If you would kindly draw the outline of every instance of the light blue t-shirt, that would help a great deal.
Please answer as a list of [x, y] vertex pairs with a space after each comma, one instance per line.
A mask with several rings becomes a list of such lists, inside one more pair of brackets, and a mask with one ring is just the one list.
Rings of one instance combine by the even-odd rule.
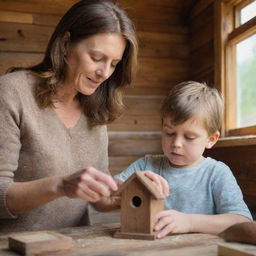
[[252, 219], [251, 214], [243, 199], [242, 193], [229, 167], [222, 162], [213, 159], [209, 157], [196, 166], [189, 168], [175, 168], [171, 167], [167, 158], [163, 155], [146, 155], [146, 156], [137, 160], [121, 173], [114, 177], [124, 181], [136, 171], [150, 170], [166, 179], [170, 188], [170, 195], [165, 198], [165, 209], [173, 209], [184, 213], [203, 214], [218, 214], [229, 213], [241, 215]]

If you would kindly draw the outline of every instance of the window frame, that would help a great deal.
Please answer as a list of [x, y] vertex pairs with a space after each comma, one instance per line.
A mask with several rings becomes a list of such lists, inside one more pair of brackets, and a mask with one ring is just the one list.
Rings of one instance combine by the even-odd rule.
[[214, 2], [214, 11], [215, 15], [214, 19], [215, 25], [214, 45], [215, 49], [215, 82], [216, 86], [222, 93], [225, 99], [225, 103], [224, 124], [221, 132], [222, 136], [239, 136], [252, 134], [256, 134], [256, 124], [253, 126], [240, 128], [236, 128], [236, 89], [236, 67], [235, 63], [236, 57], [236, 44], [256, 33], [256, 16], [242, 25], [239, 24], [240, 10], [249, 4], [253, 2], [253, 0], [218, 0]]

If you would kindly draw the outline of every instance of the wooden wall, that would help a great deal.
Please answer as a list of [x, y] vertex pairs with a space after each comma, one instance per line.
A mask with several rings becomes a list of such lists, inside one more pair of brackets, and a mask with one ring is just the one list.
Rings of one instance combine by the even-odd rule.
[[189, 12], [186, 17], [183, 17], [188, 27], [189, 33], [189, 45], [190, 49], [189, 62], [189, 79], [197, 81], [203, 81], [212, 86], [214, 85], [214, 0], [197, 0]]
[[216, 145], [216, 147], [206, 152], [206, 155], [214, 158], [227, 164], [231, 169], [235, 176], [244, 196], [244, 198], [252, 213], [255, 220], [256, 216], [256, 191], [255, 187], [256, 181], [256, 162], [255, 158], [256, 152], [256, 145], [244, 146], [220, 146]]
[[[221, 88], [214, 83], [214, 7], [214, 0], [198, 0], [190, 11], [187, 21], [190, 41], [190, 56], [189, 79], [200, 81], [204, 81], [218, 88]], [[254, 218], [256, 217], [256, 191], [255, 187], [256, 181], [256, 163], [255, 159], [256, 151], [256, 145], [246, 145], [246, 142], [241, 145], [234, 143], [230, 143], [226, 142], [222, 144], [221, 140], [213, 149], [207, 151], [205, 155], [212, 157], [227, 164], [233, 172], [242, 190], [246, 202], [252, 211]]]
[[[182, 0], [163, 0], [159, 1], [151, 0], [140, 1], [128, 0], [119, 0], [120, 4], [125, 8], [135, 23], [137, 30], [139, 42], [139, 66], [137, 78], [132, 87], [126, 91], [125, 96], [126, 109], [123, 116], [109, 126], [110, 140], [110, 170], [120, 171], [130, 163], [129, 159], [153, 152], [160, 151], [159, 133], [161, 125], [159, 110], [162, 99], [173, 85], [186, 79], [188, 75], [188, 66], [189, 47], [187, 37], [188, 28], [181, 23]], [[0, 74], [3, 74], [6, 69], [11, 66], [25, 66], [37, 63], [41, 60], [49, 38], [56, 24], [62, 15], [76, 0], [0, 0]], [[140, 153], [134, 145], [134, 141], [140, 141]], [[120, 150], [120, 142], [126, 150]]]

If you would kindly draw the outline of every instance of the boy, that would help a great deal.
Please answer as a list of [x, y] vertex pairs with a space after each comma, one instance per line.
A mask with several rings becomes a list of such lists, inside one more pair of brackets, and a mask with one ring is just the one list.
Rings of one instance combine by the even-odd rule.
[[213, 234], [217, 234], [233, 224], [243, 222], [249, 222], [252, 217], [245, 203], [240, 189], [229, 167], [224, 164], [209, 157], [204, 158], [203, 155], [205, 148], [210, 149], [217, 141], [220, 135], [223, 107], [222, 99], [216, 89], [211, 88], [204, 84], [196, 82], [191, 81], [178, 84], [172, 89], [163, 104], [161, 109], [162, 115], [162, 147], [164, 155], [146, 156], [138, 160], [132, 164], [123, 172], [114, 177], [124, 182], [134, 171], [150, 170], [166, 179], [171, 190], [171, 194], [165, 200], [165, 210], [157, 214], [157, 222], [154, 230], [158, 232], [157, 238], [161, 238], [165, 236], [169, 233], [178, 233], [197, 232]]

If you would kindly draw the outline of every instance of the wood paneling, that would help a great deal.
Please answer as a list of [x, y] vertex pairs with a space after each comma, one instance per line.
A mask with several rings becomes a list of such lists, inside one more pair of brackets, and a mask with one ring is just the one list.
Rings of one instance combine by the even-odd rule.
[[5, 73], [7, 69], [13, 66], [14, 65], [20, 67], [25, 67], [39, 63], [42, 59], [43, 58], [43, 54], [37, 53], [31, 53], [13, 52], [0, 52], [0, 75]]
[[33, 15], [28, 13], [22, 13], [12, 12], [4, 11], [0, 11], [0, 22], [10, 22], [21, 23], [25, 23], [32, 24], [33, 22]]
[[0, 3], [0, 10], [8, 11], [25, 12], [30, 13], [49, 14], [62, 15], [68, 10], [70, 6], [79, 1], [77, 0], [1, 0]]
[[210, 42], [204, 45], [195, 51], [191, 53], [190, 64], [190, 77], [194, 77], [197, 81], [197, 77], [200, 77], [202, 73], [206, 72], [205, 71], [213, 68], [214, 56], [214, 51], [213, 41]]
[[0, 51], [25, 52], [38, 52], [43, 53], [45, 50], [50, 36], [53, 31], [53, 27], [19, 23], [8, 23], [0, 22]]
[[31, 24], [42, 25], [55, 26], [58, 22], [60, 20], [61, 16], [57, 15], [39, 14], [26, 13], [22, 12], [23, 13], [18, 12], [0, 11], [0, 22], [9, 22], [20, 23]]
[[160, 107], [163, 97], [151, 96], [126, 96], [124, 100], [125, 105], [127, 106], [123, 115], [114, 122], [107, 127], [111, 131], [160, 131], [161, 127]]
[[142, 31], [138, 31], [139, 47], [140, 48], [139, 55], [142, 56], [164, 58], [169, 58], [186, 59], [189, 53], [189, 49], [188, 47], [186, 34], [183, 33], [183, 29], [181, 26], [180, 29], [171, 34], [167, 33], [146, 32]]
[[160, 133], [154, 133], [148, 134], [144, 132], [145, 133], [130, 133], [129, 132], [119, 135], [117, 135], [113, 133], [109, 135], [110, 139], [109, 146], [109, 154], [112, 156], [120, 156], [118, 157], [127, 156], [139, 156], [137, 157], [143, 156], [146, 154], [158, 154], [162, 152], [161, 145], [161, 140]]
[[244, 146], [222, 147], [217, 147], [207, 151], [205, 154], [212, 157], [227, 164], [231, 169], [237, 180], [240, 186], [244, 196], [246, 202], [250, 208], [254, 215], [256, 212], [256, 191], [255, 187], [256, 181], [256, 165], [255, 156], [256, 148], [255, 144], [250, 146]]
[[189, 60], [190, 64], [189, 73], [189, 79], [199, 81], [204, 81], [208, 82], [212, 84], [214, 83], [214, 7], [213, 0], [202, 1], [200, 0], [195, 3], [190, 12], [188, 22], [190, 41], [190, 55]]
[[158, 21], [154, 23], [167, 23], [173, 25], [180, 25], [181, 21], [180, 13], [182, 5], [182, 1], [175, 1], [163, 0], [159, 1], [151, 0], [143, 1], [129, 0], [131, 1], [124, 0], [120, 0], [121, 6], [123, 6], [132, 18], [135, 19], [143, 17], [143, 20], [148, 21], [153, 21], [151, 20]]
[[138, 159], [139, 159], [140, 156], [110, 156], [109, 159], [110, 171], [113, 176], [119, 173], [124, 170], [132, 163]]

